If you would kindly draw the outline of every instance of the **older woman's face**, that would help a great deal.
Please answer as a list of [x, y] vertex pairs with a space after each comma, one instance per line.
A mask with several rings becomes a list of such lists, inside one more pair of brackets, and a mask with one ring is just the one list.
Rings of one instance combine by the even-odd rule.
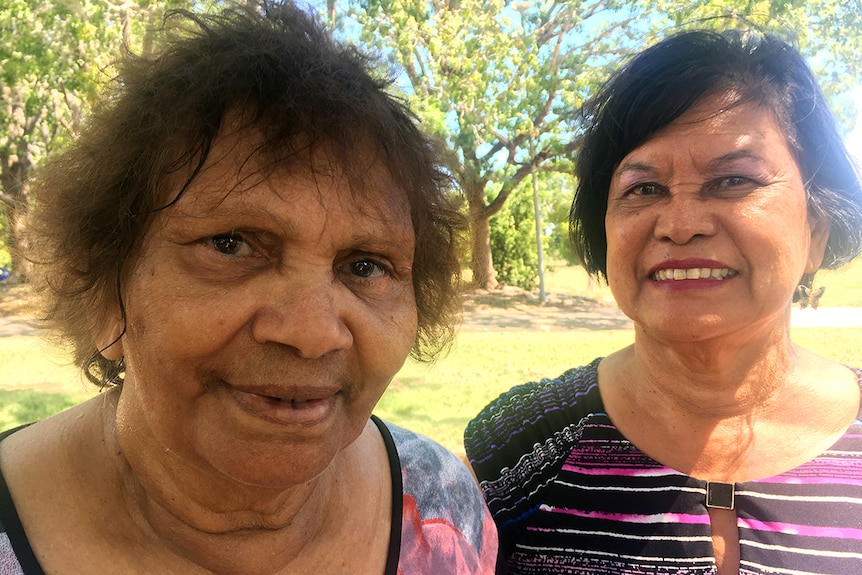
[[639, 325], [671, 339], [691, 341], [738, 331], [747, 333], [761, 322], [788, 322], [791, 297], [803, 272], [817, 270], [828, 234], [828, 226], [809, 215], [802, 178], [785, 138], [769, 108], [746, 104], [719, 111], [726, 100], [717, 97], [703, 101], [627, 155], [616, 169], [610, 186], [606, 223], [608, 246], [607, 264], [609, 285], [621, 309]]
[[336, 160], [321, 147], [313, 158], [314, 172], [301, 160], [288, 170], [261, 177], [246, 138], [226, 137], [217, 141], [203, 172], [176, 204], [160, 213], [147, 234], [123, 292], [128, 328], [114, 354], [124, 353], [127, 371], [118, 409], [121, 442], [154, 441], [168, 452], [243, 483], [278, 486], [307, 481], [321, 472], [339, 452], [361, 433], [375, 404], [408, 355], [416, 336], [417, 318], [411, 275], [415, 239], [406, 195], [369, 153], [363, 190], [354, 196]]

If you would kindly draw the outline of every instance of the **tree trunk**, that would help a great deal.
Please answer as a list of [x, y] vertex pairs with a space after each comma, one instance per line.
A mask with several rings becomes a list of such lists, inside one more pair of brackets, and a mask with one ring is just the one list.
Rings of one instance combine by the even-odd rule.
[[29, 276], [29, 272], [31, 265], [29, 260], [20, 257], [20, 250], [22, 249], [24, 240], [24, 231], [26, 223], [26, 211], [19, 209], [13, 209], [7, 206], [8, 221], [10, 228], [6, 238], [7, 246], [11, 255], [11, 264], [10, 277], [6, 280], [14, 283], [26, 281]]
[[493, 266], [493, 261], [490, 243], [490, 233], [489, 218], [485, 215], [484, 210], [474, 210], [471, 206], [470, 213], [471, 241], [471, 260], [472, 282], [475, 287], [489, 290], [497, 288], [499, 284], [496, 279], [496, 273]]
[[11, 275], [7, 281], [23, 281], [27, 279], [30, 266], [29, 261], [19, 256], [25, 240], [25, 231], [29, 202], [29, 178], [32, 165], [28, 156], [24, 153], [20, 158], [6, 153], [0, 153], [0, 197], [0, 201], [5, 206], [8, 222], [8, 228], [4, 238], [11, 255]]

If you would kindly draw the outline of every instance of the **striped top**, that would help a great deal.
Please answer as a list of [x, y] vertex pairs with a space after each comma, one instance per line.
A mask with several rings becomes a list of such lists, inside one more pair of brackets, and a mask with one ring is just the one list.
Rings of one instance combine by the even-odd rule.
[[[528, 574], [630, 575], [653, 574], [699, 575], [716, 574], [708, 512], [705, 503], [706, 483], [662, 465], [639, 451], [611, 424], [597, 390], [597, 359], [586, 366], [569, 370], [557, 379], [534, 382], [514, 388], [487, 406], [466, 428], [465, 446], [499, 530], [502, 560], [497, 573]], [[847, 575], [862, 573], [862, 422], [858, 416], [842, 438], [826, 452], [799, 467], [770, 478], [735, 484], [735, 502], [741, 554], [740, 575], [769, 574], [792, 575], [828, 574]], [[856, 371], [862, 386], [862, 369]]]

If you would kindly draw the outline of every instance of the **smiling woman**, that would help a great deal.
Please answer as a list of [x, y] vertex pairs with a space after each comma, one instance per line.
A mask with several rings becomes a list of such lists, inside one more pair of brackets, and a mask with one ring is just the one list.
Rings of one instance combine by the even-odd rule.
[[814, 77], [797, 51], [778, 38], [749, 31], [723, 33], [690, 31], [666, 39], [629, 60], [587, 106], [587, 133], [577, 159], [578, 186], [571, 212], [572, 236], [587, 269], [607, 282], [621, 310], [634, 321], [634, 344], [557, 377], [516, 387], [485, 408], [468, 426], [464, 443], [500, 531], [501, 553], [508, 573], [619, 575], [626, 573], [684, 573], [692, 575], [855, 574], [862, 556], [862, 414], [860, 408], [862, 372], [817, 355], [791, 342], [791, 306], [796, 295], [810, 290], [817, 270], [840, 268], [862, 252], [862, 187]]
[[139, 573], [142, 558], [149, 574], [490, 574], [496, 557], [496, 531], [472, 476], [456, 457], [427, 439], [371, 416], [372, 410], [409, 354], [428, 360], [450, 340], [458, 299], [460, 218], [429, 140], [416, 128], [408, 110], [384, 91], [387, 83], [370, 75], [368, 60], [353, 49], [335, 44], [313, 19], [292, 6], [264, 3], [259, 11], [239, 7], [211, 17], [177, 12], [178, 22], [163, 50], [151, 60], [131, 57], [122, 63], [117, 89], [97, 108], [78, 141], [41, 171], [30, 236], [43, 324], [72, 347], [79, 365], [104, 393], [53, 417], [3, 434], [0, 452], [0, 572], [11, 574]]

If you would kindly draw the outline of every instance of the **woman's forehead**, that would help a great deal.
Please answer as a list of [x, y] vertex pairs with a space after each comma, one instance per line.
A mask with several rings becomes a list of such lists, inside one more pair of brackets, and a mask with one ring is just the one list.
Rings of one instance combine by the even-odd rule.
[[[178, 203], [193, 204], [199, 209], [207, 205], [214, 207], [237, 194], [242, 195], [263, 185], [277, 194], [291, 194], [294, 201], [315, 198], [327, 202], [332, 201], [332, 190], [338, 190], [342, 200], [351, 197], [359, 204], [409, 213], [408, 194], [394, 179], [385, 163], [385, 155], [368, 141], [357, 141], [349, 147], [336, 145], [324, 139], [313, 140], [307, 137], [298, 137], [281, 144], [268, 143], [260, 130], [246, 128], [239, 130], [225, 130], [216, 137], [204, 163], [195, 175], [195, 163], [191, 162], [169, 178], [166, 187], [169, 201], [182, 191], [182, 197]], [[181, 189], [189, 181], [187, 190]], [[295, 185], [284, 185], [290, 181]]]
[[682, 133], [695, 134], [699, 133], [706, 134], [722, 133], [726, 135], [743, 134], [752, 128], [752, 120], [759, 127], [768, 126], [769, 130], [784, 140], [789, 140], [782, 126], [779, 116], [769, 103], [746, 98], [735, 91], [727, 91], [701, 98], [673, 120], [661, 126], [648, 135], [643, 141], [626, 152], [627, 155], [657, 139]]

